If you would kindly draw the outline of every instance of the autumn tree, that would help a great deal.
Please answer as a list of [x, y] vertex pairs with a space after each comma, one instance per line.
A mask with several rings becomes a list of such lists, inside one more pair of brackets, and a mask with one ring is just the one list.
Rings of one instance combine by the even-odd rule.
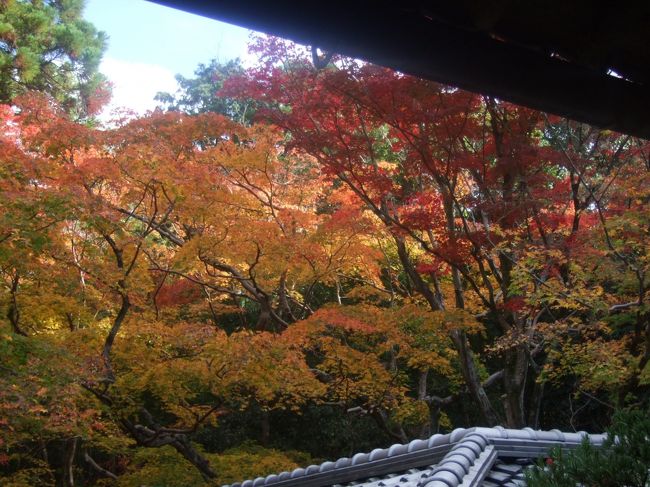
[[569, 244], [564, 253], [581, 260], [582, 267], [561, 268], [566, 275], [571, 272], [581, 277], [602, 300], [589, 321], [592, 327], [586, 328], [574, 320], [570, 325], [571, 331], [587, 335], [586, 341], [569, 340], [559, 332], [551, 335], [560, 345], [554, 353], [555, 363], [548, 373], [576, 377], [580, 387], [590, 391], [603, 387], [615, 395], [612, 401], [621, 404], [632, 397], [643, 401], [643, 390], [648, 386], [648, 334], [650, 330], [646, 306], [648, 287], [647, 235], [644, 231], [648, 213], [648, 142], [568, 121], [546, 118], [545, 139], [560, 152], [559, 162], [568, 176], [573, 212]]
[[[11, 482], [26, 485], [91, 484], [105, 477], [131, 485], [172, 475], [177, 485], [233, 481], [233, 470], [262, 474], [296, 466], [306, 455], [269, 449], [298, 433], [280, 430], [310, 413], [327, 440], [307, 448], [314, 455], [337, 453], [334, 424], [349, 430], [373, 425], [372, 445], [421, 437], [458, 425], [576, 426], [587, 406], [606, 408], [647, 400], [650, 341], [648, 317], [648, 143], [351, 60], [320, 56], [315, 70], [311, 53], [273, 38], [259, 40], [260, 63], [247, 73], [235, 68], [221, 90], [227, 113], [183, 113], [180, 104], [103, 130], [78, 122], [48, 94], [29, 92], [0, 109], [0, 435], [0, 466]], [[238, 124], [227, 107], [254, 98], [261, 124]], [[228, 423], [255, 421], [254, 432], [237, 430], [230, 445]], [[264, 447], [238, 444], [243, 437], [263, 442]], [[583, 401], [579, 409], [563, 408], [563, 402]]]
[[[288, 149], [307, 153], [319, 161], [325, 173], [347, 186], [392, 235], [402, 271], [410, 289], [425, 300], [431, 310], [465, 309], [481, 320], [493, 341], [483, 352], [483, 358], [499, 357], [489, 379], [481, 381], [476, 352], [461, 329], [452, 332], [467, 390], [481, 411], [484, 423], [495, 424], [503, 413], [508, 426], [537, 425], [542, 391], [542, 372], [548, 344], [542, 330], [563, 330], [575, 320], [591, 331], [612, 313], [642, 302], [648, 286], [643, 269], [631, 263], [637, 259], [617, 249], [607, 231], [607, 218], [616, 216], [612, 184], [598, 182], [599, 195], [588, 178], [602, 178], [608, 169], [612, 173], [607, 182], [623, 168], [639, 173], [634, 166], [643, 156], [625, 137], [594, 130], [595, 143], [582, 142], [588, 164], [601, 169], [587, 171], [570, 165], [565, 149], [543, 114], [352, 60], [340, 59], [323, 69], [315, 69], [303, 50], [273, 38], [259, 40], [260, 65], [228, 83], [225, 94], [256, 97], [268, 106], [259, 115], [288, 131]], [[579, 239], [596, 237], [608, 246], [610, 255], [637, 276], [638, 297], [630, 304], [621, 303], [618, 295], [602, 298], [603, 282], [588, 275], [588, 263], [574, 249]], [[486, 393], [486, 385], [499, 385], [503, 401]], [[646, 329], [643, 316], [637, 329]], [[603, 307], [608, 299], [616, 304]], [[620, 365], [628, 370], [630, 363]]]
[[[28, 343], [52, 335], [50, 347], [76, 357], [64, 374], [53, 374], [80, 398], [85, 397], [87, 414], [69, 409], [69, 419], [83, 417], [85, 427], [66, 446], [70, 459], [83, 452], [86, 465], [98, 475], [116, 476], [93, 459], [96, 452], [103, 456], [113, 435], [146, 447], [171, 446], [208, 479], [218, 475], [190, 438], [217, 417], [255, 405], [263, 411], [296, 410], [323, 395], [323, 386], [304, 361], [304, 351], [272, 335], [313, 312], [314, 289], [318, 283], [334, 283], [341, 271], [371, 276], [376, 271], [374, 254], [363, 240], [371, 223], [354, 212], [318, 213], [320, 173], [310, 160], [285, 158], [277, 148], [278, 131], [263, 127], [243, 127], [218, 114], [191, 115], [159, 112], [111, 130], [98, 130], [73, 122], [44, 96], [33, 94], [16, 101], [21, 112], [6, 111], [6, 125], [14, 132], [3, 141], [3, 235], [0, 267], [5, 281], [2, 303], [12, 334], [5, 337], [15, 355]], [[244, 320], [230, 336], [222, 330], [223, 317], [251, 304], [256, 308], [255, 320]], [[6, 444], [17, 460], [24, 439], [7, 433], [24, 429], [27, 418], [18, 414], [7, 428]], [[49, 416], [50, 388], [32, 396], [45, 418]], [[38, 437], [46, 448], [61, 432], [45, 425]], [[7, 410], [17, 409], [28, 397], [10, 395], [6, 398]], [[64, 463], [62, 476], [74, 479], [74, 460]]]

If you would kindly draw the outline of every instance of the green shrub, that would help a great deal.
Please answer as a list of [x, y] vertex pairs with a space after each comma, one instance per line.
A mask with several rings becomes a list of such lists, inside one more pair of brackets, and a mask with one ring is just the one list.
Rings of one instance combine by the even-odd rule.
[[614, 415], [612, 426], [608, 430], [608, 438], [601, 448], [594, 447], [586, 440], [572, 452], [563, 452], [558, 448], [552, 450], [548, 458], [526, 472], [527, 483], [528, 487], [574, 487], [578, 484], [588, 487], [650, 487], [650, 411], [622, 411]]

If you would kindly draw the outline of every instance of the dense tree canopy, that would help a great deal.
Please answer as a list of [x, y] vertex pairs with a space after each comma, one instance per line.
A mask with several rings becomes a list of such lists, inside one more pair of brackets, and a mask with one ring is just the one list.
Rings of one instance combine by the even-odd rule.
[[[298, 50], [274, 41], [261, 41], [258, 46], [264, 62], [245, 77], [231, 80], [227, 93], [240, 93], [267, 101], [266, 118], [290, 133], [289, 148], [312, 155], [322, 166], [324, 171], [348, 187], [389, 232], [398, 251], [401, 269], [411, 280], [412, 289], [434, 312], [462, 308], [479, 317], [492, 338], [483, 355], [499, 357], [497, 373], [502, 381], [504, 419], [512, 428], [538, 424], [541, 376], [573, 372], [584, 388], [613, 387], [628, 393], [648, 371], [650, 321], [645, 306], [648, 288], [647, 225], [648, 147], [644, 142], [547, 116], [531, 110], [471, 94], [367, 64], [344, 60], [321, 70], [314, 70]], [[466, 385], [487, 423], [501, 422], [499, 408], [486, 395], [472, 347], [460, 329], [452, 332]], [[628, 281], [630, 287], [611, 284]], [[575, 363], [560, 363], [573, 356]]]
[[223, 63], [213, 59], [207, 65], [201, 64], [195, 69], [195, 78], [187, 78], [181, 75], [175, 75], [178, 86], [176, 93], [158, 92], [155, 98], [164, 110], [179, 111], [190, 114], [210, 112], [223, 114], [241, 123], [249, 124], [255, 111], [255, 103], [251, 100], [245, 100], [229, 98], [218, 94], [223, 86], [224, 81], [234, 76], [243, 74], [244, 70], [239, 59], [233, 60]]
[[[318, 70], [302, 50], [274, 38], [257, 42], [258, 65], [246, 71], [236, 64], [200, 66], [195, 80], [183, 80], [181, 95], [166, 98], [167, 108], [103, 131], [72, 121], [67, 111], [44, 93], [30, 92], [2, 107], [0, 157], [0, 467], [9, 485], [98, 485], [110, 478], [122, 485], [215, 485], [294, 467], [317, 458], [344, 455], [461, 426], [503, 424], [514, 427], [603, 429], [615, 408], [646, 405], [650, 380], [650, 325], [648, 307], [650, 148], [647, 143], [348, 59], [337, 59]], [[237, 108], [254, 102], [256, 124]], [[213, 71], [223, 74], [209, 91]]]

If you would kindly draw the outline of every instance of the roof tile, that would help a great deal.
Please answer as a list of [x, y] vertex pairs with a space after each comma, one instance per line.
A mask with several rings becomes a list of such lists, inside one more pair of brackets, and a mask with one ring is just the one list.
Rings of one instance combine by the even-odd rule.
[[303, 468], [233, 484], [233, 487], [345, 487], [454, 487], [476, 486], [489, 487], [496, 485], [511, 486], [523, 485], [523, 469], [537, 457], [546, 454], [549, 448], [556, 445], [566, 448], [574, 448], [586, 437], [596, 445], [602, 445], [607, 435], [588, 435], [584, 432], [574, 433], [564, 433], [557, 430], [547, 431], [538, 431], [526, 428], [520, 430], [497, 427], [491, 428], [479, 427], [467, 429], [457, 428], [449, 434], [436, 434], [427, 439], [414, 440], [407, 444], [396, 444], [386, 449], [376, 449], [369, 453], [357, 453], [351, 458], [346, 457]]

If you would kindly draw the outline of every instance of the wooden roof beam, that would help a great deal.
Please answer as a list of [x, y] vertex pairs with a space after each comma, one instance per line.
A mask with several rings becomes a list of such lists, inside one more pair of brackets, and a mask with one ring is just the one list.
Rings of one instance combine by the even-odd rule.
[[410, 74], [491, 96], [598, 126], [650, 139], [650, 94], [644, 86], [578, 66], [526, 48], [497, 40], [482, 33], [464, 30], [406, 9], [400, 9], [398, 3], [375, 1], [340, 2], [237, 0], [153, 0], [157, 3], [260, 31], [395, 69]]

